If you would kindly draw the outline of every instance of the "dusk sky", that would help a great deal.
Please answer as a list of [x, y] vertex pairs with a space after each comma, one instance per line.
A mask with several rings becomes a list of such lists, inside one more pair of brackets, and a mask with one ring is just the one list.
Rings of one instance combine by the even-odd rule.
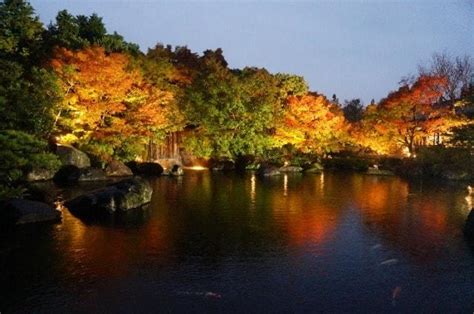
[[174, 45], [186, 45], [195, 52], [221, 47], [231, 68], [240, 68], [247, 66], [265, 67], [271, 72], [285, 72], [304, 76], [313, 91], [321, 92], [330, 97], [335, 92], [340, 100], [361, 97], [366, 104], [373, 98], [377, 100], [396, 88], [401, 77], [417, 71], [417, 65], [429, 59], [433, 52], [446, 52], [455, 55], [474, 54], [474, 0], [456, 1], [278, 1], [266, 2], [194, 1], [190, 2], [125, 0], [65, 1], [37, 0], [31, 2], [44, 24], [49, 24], [59, 10], [66, 9], [75, 15], [96, 13], [102, 16], [109, 32], [117, 31], [128, 41], [139, 44], [143, 51], [159, 42]]

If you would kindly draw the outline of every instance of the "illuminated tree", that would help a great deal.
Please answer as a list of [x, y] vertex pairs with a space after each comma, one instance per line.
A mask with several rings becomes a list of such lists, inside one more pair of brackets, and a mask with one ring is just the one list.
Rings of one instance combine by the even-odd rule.
[[123, 147], [124, 141], [146, 142], [146, 138], [172, 127], [173, 121], [167, 119], [171, 116], [170, 107], [174, 99], [172, 94], [155, 87], [144, 81], [139, 71], [130, 68], [129, 58], [125, 54], [116, 53], [106, 54], [103, 48], [93, 47], [74, 52], [62, 48], [57, 50], [51, 64], [60, 78], [65, 97], [63, 107], [57, 113], [57, 128], [60, 133], [60, 140], [89, 146], [99, 155], [106, 157], [118, 153]]
[[[413, 84], [400, 87], [398, 91], [390, 93], [380, 104], [365, 115], [363, 123], [365, 130], [371, 129], [374, 131], [369, 131], [372, 139], [372, 143], [378, 139], [380, 142], [375, 145], [375, 151], [384, 152], [388, 149], [393, 152], [394, 143], [398, 146], [398, 150], [406, 149], [410, 155], [414, 154], [416, 145], [424, 145], [429, 144], [428, 141], [432, 140], [432, 144], [439, 144], [439, 135], [447, 132], [450, 128], [463, 124], [463, 119], [456, 115], [452, 107], [438, 102], [445, 91], [446, 85], [446, 79], [442, 77], [426, 76], [420, 76]], [[389, 146], [385, 146], [383, 150], [379, 143], [384, 143]]]
[[360, 146], [364, 148], [369, 148], [370, 150], [379, 154], [396, 154], [401, 152], [400, 143], [397, 142], [397, 133], [395, 128], [390, 128], [385, 122], [385, 117], [386, 111], [383, 111], [375, 102], [367, 106], [363, 113], [363, 116], [361, 120], [353, 123], [350, 132], [351, 138], [356, 146]]
[[266, 70], [251, 68], [247, 68], [241, 71], [232, 71], [225, 67], [221, 54], [217, 53], [207, 53], [201, 60], [201, 69], [194, 80], [192, 85], [185, 91], [185, 100], [182, 104], [184, 113], [191, 125], [196, 127], [187, 141], [187, 147], [197, 155], [205, 157], [233, 157], [238, 155], [255, 154], [261, 153], [267, 144], [268, 140], [267, 129], [271, 126], [272, 116], [272, 107], [276, 100], [276, 92], [273, 78]]
[[276, 130], [274, 138], [275, 144], [280, 147], [287, 144], [291, 144], [304, 153], [313, 152], [321, 154], [339, 150], [343, 145], [346, 140], [348, 126], [340, 109], [329, 101], [325, 96], [313, 93], [302, 96], [289, 96], [283, 122]]

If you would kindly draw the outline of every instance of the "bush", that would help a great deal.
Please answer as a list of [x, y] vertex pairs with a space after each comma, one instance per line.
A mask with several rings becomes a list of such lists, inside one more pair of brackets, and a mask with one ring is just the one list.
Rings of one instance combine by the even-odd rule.
[[335, 158], [325, 159], [323, 163], [325, 169], [345, 170], [364, 171], [368, 171], [369, 166], [374, 163], [367, 159], [354, 157], [333, 157]]
[[435, 176], [440, 175], [442, 171], [464, 171], [471, 174], [474, 174], [474, 158], [471, 154], [470, 150], [466, 148], [462, 148], [437, 146], [431, 147], [423, 147], [418, 150], [416, 160], [423, 165], [423, 168], [428, 175]]
[[0, 198], [4, 199], [10, 197], [19, 197], [24, 191], [20, 185], [27, 173], [34, 169], [57, 170], [60, 166], [60, 162], [57, 156], [47, 151], [48, 147], [47, 143], [29, 134], [20, 131], [8, 130], [0, 131], [0, 157], [1, 162], [0, 165]]

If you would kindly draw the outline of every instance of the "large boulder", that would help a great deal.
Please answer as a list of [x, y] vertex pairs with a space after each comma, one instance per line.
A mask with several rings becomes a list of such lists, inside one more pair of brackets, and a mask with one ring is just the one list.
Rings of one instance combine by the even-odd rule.
[[132, 170], [133, 174], [145, 176], [160, 176], [163, 172], [163, 168], [160, 164], [152, 162], [143, 162], [141, 163], [133, 161], [126, 164]]
[[19, 199], [15, 199], [6, 202], [0, 212], [1, 219], [2, 223], [12, 225], [17, 225], [41, 222], [52, 222], [61, 220], [61, 212], [50, 206], [44, 203], [35, 201]]
[[117, 177], [132, 176], [133, 174], [132, 170], [128, 167], [122, 162], [120, 161], [114, 160], [109, 163], [105, 169], [105, 172], [107, 176], [113, 177]]
[[295, 173], [302, 172], [303, 170], [303, 168], [298, 166], [287, 165], [280, 168], [279, 171], [285, 173]]
[[57, 170], [53, 169], [34, 169], [28, 173], [26, 177], [27, 182], [44, 181], [49, 180], [53, 178]]
[[85, 194], [66, 202], [65, 205], [72, 213], [78, 216], [87, 217], [104, 214], [111, 214], [117, 212], [123, 212], [131, 209], [138, 208], [150, 202], [153, 190], [150, 184], [142, 178], [137, 177], [137, 178], [128, 179], [112, 184], [108, 186]]
[[266, 177], [280, 175], [280, 168], [277, 167], [272, 165], [262, 165], [257, 171], [257, 175], [264, 177]]
[[183, 168], [178, 165], [174, 165], [171, 169], [170, 174], [172, 176], [180, 176], [184, 175], [184, 173]]
[[378, 167], [369, 167], [369, 168], [366, 173], [366, 174], [370, 175], [385, 176], [393, 176], [395, 175], [392, 171], [383, 169], [379, 169]]
[[62, 167], [56, 173], [53, 178], [54, 182], [58, 184], [72, 184], [77, 182], [81, 176], [81, 168], [80, 170], [77, 166], [71, 165], [66, 165]]
[[107, 178], [106, 174], [102, 169], [94, 168], [84, 168], [86, 169], [81, 169], [81, 173], [79, 177], [78, 181], [100, 181], [107, 180]]
[[213, 171], [231, 171], [235, 170], [235, 162], [231, 160], [227, 159], [222, 159], [224, 160], [213, 160], [211, 163], [211, 167]]
[[309, 168], [305, 169], [304, 173], [321, 173], [324, 169], [324, 168], [321, 164], [316, 162], [317, 163], [313, 163]]
[[86, 168], [91, 167], [91, 163], [89, 157], [83, 152], [71, 146], [63, 145], [58, 145], [56, 149], [56, 153], [63, 164], [64, 165], [71, 165], [75, 166], [79, 168]]
[[464, 234], [465, 234], [467, 238], [474, 241], [474, 207], [470, 212], [466, 221], [464, 229]]
[[470, 174], [466, 171], [462, 170], [445, 170], [441, 172], [441, 177], [447, 180], [459, 181], [466, 180], [470, 180], [471, 178]]

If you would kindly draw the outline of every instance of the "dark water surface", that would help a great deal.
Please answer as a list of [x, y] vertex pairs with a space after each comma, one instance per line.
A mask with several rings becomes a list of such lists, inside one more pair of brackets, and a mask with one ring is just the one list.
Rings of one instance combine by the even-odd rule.
[[474, 309], [474, 250], [462, 236], [462, 227], [469, 211], [465, 185], [450, 186], [424, 182], [409, 183], [397, 178], [335, 173], [315, 175], [290, 175], [262, 180], [250, 175], [241, 176], [188, 171], [183, 178], [160, 178], [154, 181], [154, 194], [150, 208], [107, 222], [83, 222], [65, 210], [62, 224], [23, 227], [0, 236], [0, 312], [81, 312], [85, 313], [102, 312], [223, 312], [298, 312], [459, 312], [472, 313]]

